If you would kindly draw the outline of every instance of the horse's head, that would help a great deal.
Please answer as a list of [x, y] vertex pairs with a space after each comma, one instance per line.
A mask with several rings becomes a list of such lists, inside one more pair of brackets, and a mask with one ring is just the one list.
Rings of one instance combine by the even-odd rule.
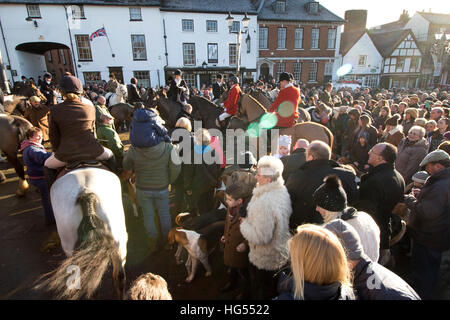
[[116, 94], [119, 96], [126, 98], [127, 96], [127, 88], [125, 84], [119, 84], [116, 90]]
[[157, 104], [158, 95], [157, 94], [153, 88], [148, 88], [146, 95], [144, 98], [144, 104], [146, 108], [156, 108]]

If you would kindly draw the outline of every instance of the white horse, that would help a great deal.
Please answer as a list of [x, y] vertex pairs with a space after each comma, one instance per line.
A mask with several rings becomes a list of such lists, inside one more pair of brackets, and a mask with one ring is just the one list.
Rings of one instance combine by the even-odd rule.
[[116, 104], [121, 103], [126, 103], [127, 95], [127, 86], [124, 84], [119, 84], [117, 88], [115, 93], [110, 93], [106, 94], [105, 98], [108, 99], [109, 97], [109, 101], [108, 106], [109, 108]]
[[[111, 261], [113, 266], [113, 278], [118, 297], [122, 299], [125, 292], [125, 269], [128, 235], [126, 229], [120, 181], [116, 175], [109, 171], [98, 168], [82, 168], [71, 171], [56, 181], [51, 187], [50, 194], [51, 200], [61, 244], [67, 258], [56, 270], [52, 272], [50, 277], [43, 281], [37, 288], [46, 287], [57, 292], [57, 298], [75, 299], [91, 297], [99, 285]], [[76, 249], [77, 243], [81, 245]]]

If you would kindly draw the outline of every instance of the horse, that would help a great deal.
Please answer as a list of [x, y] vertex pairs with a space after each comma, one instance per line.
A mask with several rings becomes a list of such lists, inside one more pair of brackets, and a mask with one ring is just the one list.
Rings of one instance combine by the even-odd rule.
[[[125, 292], [125, 268], [128, 237], [122, 200], [121, 185], [119, 178], [113, 173], [105, 169], [93, 167], [79, 168], [69, 172], [55, 181], [50, 190], [50, 195], [58, 232], [61, 241], [61, 245], [67, 257], [56, 270], [42, 276], [36, 281], [35, 289], [43, 288], [54, 291], [59, 299], [72, 299], [89, 298], [94, 294], [109, 266], [112, 261], [114, 285], [118, 298], [123, 299]], [[68, 273], [74, 274], [68, 278]], [[76, 250], [76, 243], [80, 244]], [[75, 286], [79, 290], [74, 290]]]
[[157, 92], [150, 88], [149, 87], [147, 98], [144, 102], [145, 108], [156, 108], [158, 111], [161, 117], [165, 122], [165, 126], [168, 130], [174, 128], [179, 115], [183, 109], [183, 106], [179, 103], [171, 100], [167, 98], [166, 94], [161, 89]]
[[203, 97], [193, 95], [190, 98], [189, 102], [192, 106], [193, 110], [192, 114], [195, 120], [202, 120], [202, 126], [207, 129], [220, 129], [216, 124], [217, 119], [222, 112], [223, 109], [219, 107], [209, 100]]
[[[297, 123], [293, 127], [287, 128], [280, 128], [279, 131], [280, 135], [289, 135], [292, 137], [292, 141], [296, 142], [299, 139], [305, 139], [310, 142], [314, 140], [319, 140], [323, 141], [332, 147], [333, 143], [333, 135], [329, 129], [320, 124], [312, 122]], [[266, 108], [259, 103], [256, 99], [246, 94], [242, 94], [239, 100], [239, 104], [238, 117], [241, 121], [241, 125], [247, 126], [249, 124], [259, 120], [263, 115], [268, 113]], [[236, 122], [230, 122], [229, 129], [232, 125]]]
[[119, 103], [126, 103], [127, 93], [127, 88], [125, 84], [119, 84], [117, 88], [115, 93], [110, 93], [106, 94], [105, 98], [107, 99], [108, 103], [108, 108], [110, 108], [115, 105]]
[[33, 125], [27, 120], [21, 117], [12, 115], [0, 114], [0, 150], [4, 152], [8, 161], [14, 168], [16, 173], [19, 177], [19, 185], [15, 195], [20, 196], [24, 196], [29, 187], [25, 177], [24, 167], [18, 158], [18, 151], [20, 144], [26, 137], [26, 133]]
[[133, 106], [127, 103], [120, 103], [113, 105], [110, 109], [110, 114], [114, 117], [114, 121], [115, 129], [119, 131], [120, 128], [123, 122], [130, 122], [132, 119], [135, 110]]
[[28, 106], [28, 98], [21, 96], [10, 95], [5, 97], [4, 106], [4, 112], [10, 115], [22, 116], [22, 118], [25, 114], [25, 111]]

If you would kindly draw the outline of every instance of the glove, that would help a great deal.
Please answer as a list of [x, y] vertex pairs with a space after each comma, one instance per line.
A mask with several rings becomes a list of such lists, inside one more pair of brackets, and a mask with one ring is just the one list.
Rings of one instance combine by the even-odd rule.
[[219, 116], [219, 120], [222, 121], [226, 119], [226, 118], [231, 116], [231, 115], [225, 112], [223, 113]]

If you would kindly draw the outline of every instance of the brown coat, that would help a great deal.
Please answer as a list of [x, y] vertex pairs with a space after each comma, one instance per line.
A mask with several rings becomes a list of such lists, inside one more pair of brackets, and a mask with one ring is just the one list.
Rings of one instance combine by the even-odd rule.
[[37, 127], [41, 129], [43, 134], [43, 141], [49, 141], [49, 125], [48, 121], [49, 109], [47, 105], [41, 104], [37, 107], [33, 107], [31, 104], [27, 104], [27, 107], [25, 111], [24, 117], [32, 123], [34, 127]]
[[[240, 231], [240, 216], [238, 212], [231, 221], [230, 216], [228, 211], [225, 222], [224, 233], [225, 242], [224, 255], [224, 265], [235, 268], [243, 268], [247, 267], [248, 263], [248, 243], [242, 235]], [[243, 242], [246, 242], [247, 250], [242, 253], [236, 251], [237, 246]]]
[[97, 141], [94, 133], [95, 129], [96, 113], [94, 107], [83, 103], [80, 101], [72, 101], [68, 100], [50, 107], [50, 124], [49, 129], [50, 139], [57, 159], [64, 162], [73, 162], [83, 160], [91, 160], [96, 158], [101, 155], [104, 151], [103, 147]]
[[391, 135], [389, 133], [382, 139], [383, 141], [391, 144], [397, 147], [405, 136], [404, 136], [403, 132], [399, 131], [398, 131]]

